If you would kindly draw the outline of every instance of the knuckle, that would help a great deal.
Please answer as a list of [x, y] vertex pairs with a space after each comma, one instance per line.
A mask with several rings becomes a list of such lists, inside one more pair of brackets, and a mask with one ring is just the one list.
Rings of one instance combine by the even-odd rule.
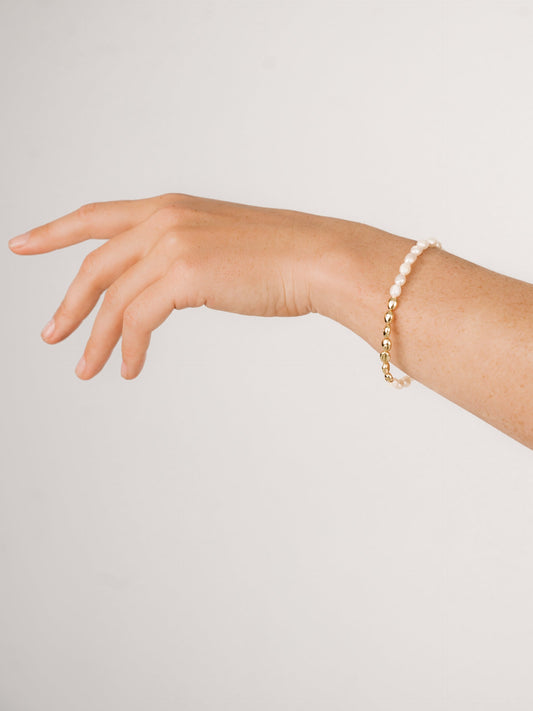
[[97, 208], [97, 203], [92, 202], [83, 205], [78, 208], [76, 212], [79, 219], [85, 222], [90, 220], [94, 214]]
[[184, 242], [184, 238], [182, 234], [176, 230], [168, 230], [159, 240], [159, 244], [165, 249], [171, 251], [181, 248]]
[[133, 347], [128, 345], [123, 342], [121, 347], [122, 355], [123, 360], [128, 361], [130, 364], [135, 362], [138, 357], [138, 353]]
[[103, 301], [103, 307], [107, 310], [115, 310], [120, 307], [121, 301], [121, 292], [119, 288], [116, 283], [112, 283], [108, 288], [105, 293]]
[[185, 227], [196, 225], [202, 220], [203, 212], [202, 210], [193, 206], [189, 200], [186, 202], [182, 200], [175, 200], [170, 204], [164, 205], [155, 211], [153, 218], [163, 227], [170, 227], [174, 226]]
[[67, 322], [72, 322], [77, 320], [77, 313], [74, 305], [69, 299], [65, 298], [60, 305], [57, 311], [56, 316], [61, 319]]
[[197, 274], [201, 267], [201, 261], [199, 255], [191, 250], [182, 253], [177, 260], [173, 263], [172, 268], [174, 275], [180, 279], [187, 278], [191, 278]]
[[81, 264], [80, 269], [80, 273], [84, 276], [93, 276], [97, 270], [98, 266], [98, 258], [94, 252], [91, 252], [85, 256]]
[[139, 327], [141, 323], [140, 314], [139, 310], [135, 305], [130, 305], [124, 310], [123, 319], [123, 323], [126, 328], [132, 328], [134, 329]]
[[86, 359], [90, 361], [97, 362], [101, 356], [101, 345], [98, 344], [94, 336], [92, 334], [88, 340], [85, 347], [85, 353]]
[[183, 216], [183, 208], [176, 204], [169, 204], [171, 205], [166, 205], [160, 208], [154, 213], [153, 218], [157, 224], [163, 227], [170, 227], [176, 225], [181, 224]]
[[173, 192], [168, 192], [162, 194], [157, 197], [159, 203], [164, 206], [173, 204], [185, 198], [185, 194]]
[[135, 362], [138, 358], [138, 351], [132, 346], [128, 345], [123, 342], [121, 350], [122, 352], [122, 356], [123, 360], [128, 361], [131, 363]]

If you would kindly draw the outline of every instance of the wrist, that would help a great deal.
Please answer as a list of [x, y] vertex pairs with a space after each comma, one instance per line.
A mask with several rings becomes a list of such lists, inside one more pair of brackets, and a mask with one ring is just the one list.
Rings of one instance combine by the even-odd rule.
[[381, 350], [383, 313], [389, 298], [389, 290], [402, 260], [416, 240], [406, 238], [357, 222], [342, 221], [344, 225], [331, 240], [328, 247], [317, 261], [312, 282], [311, 295], [313, 310], [340, 323], [364, 339], [377, 351]]

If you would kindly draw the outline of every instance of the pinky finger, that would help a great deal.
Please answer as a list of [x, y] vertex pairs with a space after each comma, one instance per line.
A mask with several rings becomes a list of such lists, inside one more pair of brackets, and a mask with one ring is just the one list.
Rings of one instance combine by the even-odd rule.
[[175, 308], [174, 298], [169, 280], [164, 276], [146, 288], [131, 302], [124, 312], [121, 351], [122, 349], [122, 359], [121, 376], [127, 379], [133, 379], [140, 373], [143, 367], [150, 342], [152, 332], [165, 321]]

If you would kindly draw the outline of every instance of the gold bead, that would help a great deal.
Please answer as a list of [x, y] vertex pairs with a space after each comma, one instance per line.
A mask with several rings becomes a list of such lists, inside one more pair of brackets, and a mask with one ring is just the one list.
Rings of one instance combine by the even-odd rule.
[[385, 323], [390, 323], [393, 319], [393, 314], [391, 310], [390, 310], [386, 312], [384, 318]]
[[384, 338], [381, 343], [383, 349], [387, 351], [389, 351], [391, 348], [392, 343], [391, 343], [390, 339], [386, 338]]
[[385, 373], [384, 377], [387, 382], [392, 382], [394, 378], [393, 379], [393, 375], [389, 372], [387, 373]]
[[389, 324], [388, 324], [384, 327], [383, 331], [383, 335], [384, 337], [388, 337], [389, 336], [391, 332], [391, 328]]
[[388, 302], [388, 308], [389, 310], [393, 310], [395, 309], [397, 305], [397, 301], [396, 298], [390, 298]]
[[390, 361], [390, 355], [388, 351], [384, 351], [380, 353], [380, 357], [381, 361], [385, 363], [389, 363]]
[[383, 362], [381, 367], [383, 372], [384, 373], [385, 373], [389, 372], [390, 368], [390, 364], [387, 362]]

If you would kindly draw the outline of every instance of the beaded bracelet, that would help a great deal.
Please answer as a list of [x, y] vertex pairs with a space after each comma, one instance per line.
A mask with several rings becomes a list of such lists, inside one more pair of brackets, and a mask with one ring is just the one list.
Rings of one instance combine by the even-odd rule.
[[397, 300], [406, 281], [406, 278], [418, 256], [426, 249], [432, 246], [438, 248], [442, 246], [439, 241], [431, 239], [432, 240], [420, 240], [409, 251], [400, 267], [394, 282], [390, 289], [390, 298], [388, 302], [388, 309], [384, 316], [385, 326], [383, 330], [383, 339], [381, 343], [382, 350], [380, 354], [381, 366], [385, 381], [392, 384], [395, 388], [400, 389], [411, 384], [411, 378], [407, 375], [400, 378], [395, 378], [390, 372], [390, 354], [392, 343], [390, 338], [391, 332], [391, 325], [394, 316], [393, 312], [397, 307]]

